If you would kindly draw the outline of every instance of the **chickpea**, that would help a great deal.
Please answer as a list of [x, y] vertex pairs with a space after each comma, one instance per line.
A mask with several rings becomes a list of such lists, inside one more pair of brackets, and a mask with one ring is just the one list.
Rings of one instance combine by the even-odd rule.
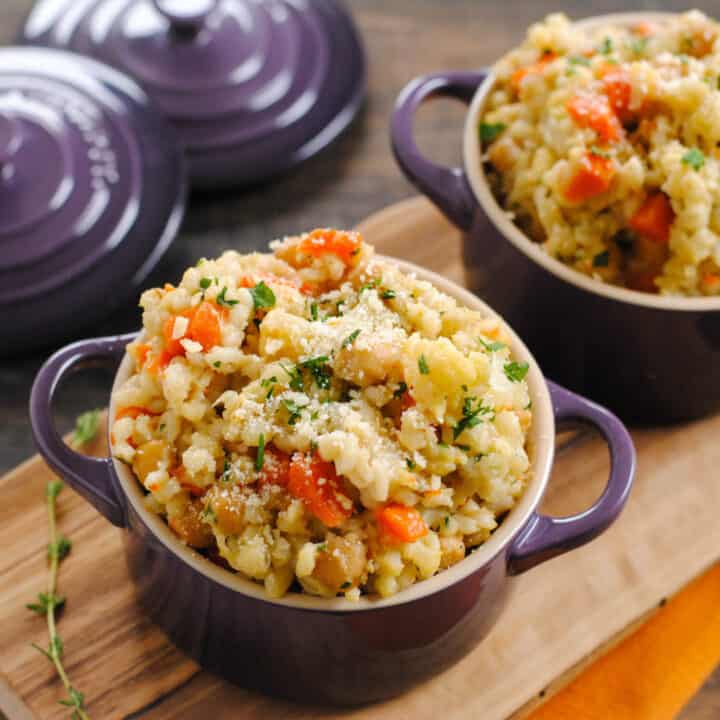
[[365, 547], [361, 540], [355, 535], [348, 535], [344, 537], [332, 534], [327, 534], [325, 542], [325, 549], [317, 553], [314, 570], [312, 576], [336, 592], [357, 586], [361, 581], [365, 570], [366, 560], [366, 552]]
[[138, 447], [134, 456], [132, 465], [134, 473], [141, 482], [144, 483], [148, 475], [157, 469], [159, 465], [162, 461], [168, 461], [170, 456], [170, 452], [169, 448], [165, 442], [161, 440], [152, 440], [143, 444]]
[[242, 497], [238, 492], [225, 491], [221, 491], [212, 498], [211, 504], [216, 517], [216, 523], [221, 532], [226, 535], [236, 535], [241, 533], [245, 527], [244, 512], [244, 502]]
[[200, 549], [209, 547], [214, 543], [214, 538], [211, 527], [200, 518], [206, 504], [199, 497], [187, 505], [183, 514], [168, 518], [168, 524], [178, 537], [191, 547]]

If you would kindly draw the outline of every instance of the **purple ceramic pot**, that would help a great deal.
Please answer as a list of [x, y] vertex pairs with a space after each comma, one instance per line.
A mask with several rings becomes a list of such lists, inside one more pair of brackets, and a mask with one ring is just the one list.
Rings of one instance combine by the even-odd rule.
[[[362, 598], [358, 603], [291, 593], [281, 599], [267, 599], [261, 586], [217, 566], [181, 543], [161, 518], [144, 508], [144, 492], [126, 465], [110, 458], [94, 459], [79, 455], [63, 443], [52, 422], [52, 398], [61, 380], [77, 366], [92, 360], [120, 366], [115, 381], [116, 388], [132, 372], [132, 362], [124, 353], [132, 335], [83, 341], [70, 345], [51, 357], [39, 372], [31, 394], [30, 415], [37, 447], [52, 468], [124, 533], [127, 561], [142, 607], [164, 629], [172, 640], [203, 666], [240, 685], [274, 695], [307, 701], [341, 704], [365, 703], [393, 696], [447, 668], [474, 648], [486, 635], [502, 611], [514, 575], [593, 539], [615, 520], [627, 500], [635, 470], [635, 451], [629, 434], [617, 418], [604, 409], [546, 380], [523, 343], [511, 332], [514, 356], [531, 364], [527, 377], [533, 406], [533, 422], [529, 444], [534, 476], [521, 499], [488, 541], [456, 566], [385, 599]], [[583, 422], [598, 428], [610, 447], [611, 473], [604, 493], [592, 507], [572, 517], [552, 518], [536, 512], [552, 470], [556, 422]], [[406, 263], [397, 263], [406, 271], [413, 271], [469, 307], [490, 310], [473, 295], [441, 277]]]
[[[483, 166], [478, 129], [487, 97], [496, 82], [491, 70], [472, 72], [444, 72], [412, 80], [399, 96], [392, 121], [392, 143], [396, 159], [407, 177], [464, 233], [464, 253], [469, 286], [506, 318], [526, 341], [547, 374], [573, 390], [586, 394], [613, 409], [625, 420], [646, 423], [670, 422], [700, 417], [720, 409], [720, 299], [659, 296], [605, 284], [577, 272], [548, 255], [517, 228], [496, 201], [488, 185]], [[463, 138], [464, 168], [445, 168], [423, 158], [413, 139], [413, 118], [421, 102], [441, 95], [469, 103]], [[665, 13], [641, 13], [598, 17], [584, 23], [633, 23], [643, 20], [663, 20]]]

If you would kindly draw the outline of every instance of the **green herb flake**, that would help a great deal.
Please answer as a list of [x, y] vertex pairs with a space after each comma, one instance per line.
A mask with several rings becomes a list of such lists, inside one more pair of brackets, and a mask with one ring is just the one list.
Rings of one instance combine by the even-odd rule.
[[407, 384], [403, 381], [401, 381], [396, 389], [393, 394], [393, 398], [400, 398], [407, 392], [408, 388]]
[[265, 438], [264, 433], [260, 433], [258, 439], [258, 443], [257, 454], [255, 460], [255, 470], [259, 473], [262, 469], [264, 464], [265, 446]]
[[229, 482], [231, 478], [231, 474], [232, 470], [230, 462], [226, 454], [224, 460], [223, 471], [220, 479], [224, 482]]
[[209, 523], [217, 521], [217, 516], [213, 508], [211, 503], [208, 503], [200, 514], [201, 517], [204, 521]]
[[477, 338], [482, 347], [488, 352], [495, 352], [503, 349], [507, 346], [504, 343], [497, 341], [489, 343], [485, 342], [482, 338]]
[[591, 64], [589, 59], [583, 56], [571, 56], [567, 58], [568, 63], [573, 66], [581, 65], [587, 67]]
[[239, 301], [226, 298], [227, 286], [224, 286], [221, 291], [216, 297], [216, 301], [218, 305], [225, 307], [232, 307], [238, 304]]
[[199, 280], [199, 286], [203, 291], [208, 289], [210, 286], [212, 282], [211, 278], [205, 277]]
[[529, 367], [527, 362], [519, 363], [514, 361], [504, 364], [504, 371], [507, 378], [512, 382], [519, 382], [523, 380], [527, 374]]
[[297, 366], [290, 368], [280, 365], [289, 377], [289, 388], [298, 392], [304, 391], [304, 382], [301, 370]]
[[425, 375], [429, 374], [430, 370], [428, 366], [427, 361], [424, 355], [425, 354], [421, 354], [418, 360], [418, 367], [421, 374]]
[[352, 344], [356, 340], [359, 335], [361, 331], [360, 329], [356, 329], [347, 337], [343, 340], [341, 344], [341, 348], [345, 348]]
[[352, 583], [349, 581], [344, 581], [340, 587], [340, 588], [344, 590], [352, 587]]
[[593, 267], [608, 267], [610, 255], [608, 249], [595, 255], [592, 262]]
[[274, 306], [276, 302], [276, 297], [272, 289], [262, 281], [249, 290], [253, 299], [253, 304], [256, 309], [263, 308], [270, 308]]
[[96, 437], [98, 430], [100, 410], [96, 409], [83, 413], [76, 419], [76, 423], [71, 442], [74, 447], [81, 447], [89, 443]]
[[491, 143], [508, 127], [503, 123], [489, 123], [481, 122], [479, 128], [480, 140], [484, 143]]
[[610, 55], [613, 51], [613, 43], [610, 37], [605, 37], [598, 48], [599, 52], [604, 55]]
[[218, 368], [220, 368], [222, 363], [220, 362], [222, 361], [216, 361], [213, 363], [213, 367]]
[[358, 295], [360, 295], [366, 290], [377, 288], [381, 282], [381, 278], [376, 278], [367, 282], [360, 286], [358, 291]]
[[329, 389], [331, 384], [331, 379], [332, 369], [328, 366], [329, 358], [326, 356], [320, 356], [300, 362], [297, 367], [309, 370], [317, 386], [322, 389]]
[[381, 299], [388, 300], [393, 299], [397, 297], [397, 293], [393, 290], [391, 289], [385, 289], [380, 295]]
[[281, 402], [289, 414], [288, 425], [293, 426], [300, 420], [303, 411], [308, 405], [300, 405], [295, 401], [291, 399], [285, 399]]
[[411, 471], [415, 469], [416, 468], [416, 464], [412, 459], [408, 458], [406, 458], [406, 464], [407, 468]]
[[310, 312], [312, 321], [317, 321], [319, 316], [318, 315], [318, 306], [316, 302], [312, 302], [310, 306]]
[[473, 405], [477, 398], [471, 397], [465, 397], [462, 410], [463, 416], [453, 428], [453, 440], [457, 440], [460, 435], [467, 429], [471, 429], [479, 424], [483, 421], [483, 416], [492, 415], [493, 411], [491, 407], [487, 407], [483, 405], [482, 401], [477, 401], [477, 405]]
[[687, 165], [698, 171], [705, 165], [705, 156], [698, 148], [692, 148], [685, 153], [682, 158], [682, 162]]
[[328, 543], [324, 542], [317, 545], [317, 551], [319, 552], [323, 552], [323, 553], [327, 551], [327, 544]]
[[462, 444], [456, 444], [456, 447], [461, 450], [465, 452], [469, 452], [471, 448], [470, 447], [470, 446]]
[[612, 157], [610, 152], [601, 148], [596, 145], [592, 145], [590, 149], [590, 153], [595, 156], [607, 159]]

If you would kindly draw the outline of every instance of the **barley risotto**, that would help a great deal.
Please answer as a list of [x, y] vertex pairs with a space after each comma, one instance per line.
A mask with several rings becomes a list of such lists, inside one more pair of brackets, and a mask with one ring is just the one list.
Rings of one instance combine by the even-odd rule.
[[315, 595], [358, 598], [362, 592], [389, 596], [458, 562], [487, 539], [522, 494], [531, 473], [525, 441], [532, 417], [526, 380], [527, 365], [513, 360], [500, 320], [458, 305], [455, 300], [377, 256], [357, 233], [324, 229], [272, 243], [274, 253], [241, 255], [231, 251], [187, 270], [180, 285], [148, 290], [141, 298], [144, 331], [128, 348], [136, 369], [113, 395], [112, 452], [128, 465], [147, 491], [146, 506], [163, 517], [181, 540], [223, 566], [262, 584], [270, 597], [280, 597], [293, 588]]
[[575, 25], [558, 13], [531, 27], [523, 44], [500, 60], [493, 70], [497, 78], [479, 128], [489, 180], [498, 201], [521, 229], [555, 258], [596, 279], [647, 292], [684, 296], [720, 296], [720, 25], [696, 10], [681, 15], [629, 25]]

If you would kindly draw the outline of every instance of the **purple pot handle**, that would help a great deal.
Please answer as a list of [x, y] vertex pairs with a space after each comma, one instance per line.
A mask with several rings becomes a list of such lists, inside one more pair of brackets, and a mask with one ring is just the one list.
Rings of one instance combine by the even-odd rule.
[[110, 458], [93, 458], [81, 455], [66, 445], [55, 427], [52, 415], [52, 405], [54, 394], [63, 378], [81, 365], [97, 363], [117, 366], [124, 355], [127, 344], [134, 339], [135, 334], [80, 341], [63, 348], [50, 357], [39, 371], [32, 388], [30, 399], [30, 420], [34, 439], [40, 453], [51, 468], [113, 524], [120, 527], [125, 527], [125, 509], [121, 494], [116, 485], [114, 469]]
[[413, 123], [417, 109], [426, 100], [435, 96], [451, 97], [469, 104], [479, 87], [485, 79], [489, 71], [482, 70], [474, 72], [445, 72], [419, 77], [409, 83], [399, 95], [391, 121], [391, 139], [393, 151], [397, 161], [407, 178], [431, 200], [451, 222], [464, 231], [470, 231], [477, 204], [463, 168], [448, 168], [429, 161], [421, 154], [414, 140]]
[[577, 421], [595, 426], [603, 436], [609, 446], [611, 462], [610, 474], [607, 485], [601, 497], [587, 510], [572, 516], [556, 518], [534, 513], [524, 530], [514, 543], [509, 553], [509, 572], [516, 574], [529, 569], [542, 562], [588, 542], [606, 530], [618, 516], [626, 503], [634, 480], [636, 465], [636, 452], [631, 436], [620, 420], [606, 409], [553, 383], [548, 380], [555, 416], [557, 422]]

